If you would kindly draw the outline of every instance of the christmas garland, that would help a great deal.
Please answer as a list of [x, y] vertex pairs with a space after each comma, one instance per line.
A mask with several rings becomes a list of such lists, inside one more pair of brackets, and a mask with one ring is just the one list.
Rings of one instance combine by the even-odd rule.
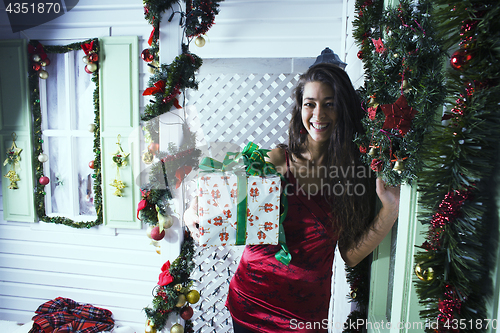
[[[91, 39], [83, 42], [74, 43], [63, 46], [44, 46], [34, 39], [29, 42], [28, 50], [30, 58], [29, 74], [29, 79], [30, 99], [34, 124], [34, 154], [35, 158], [33, 162], [35, 169], [35, 175], [38, 182], [35, 188], [35, 208], [38, 216], [41, 221], [65, 225], [77, 228], [90, 228], [103, 223], [102, 208], [101, 171], [100, 148], [100, 121], [99, 98], [99, 80], [97, 68], [99, 49], [98, 39]], [[48, 158], [43, 152], [42, 143], [43, 143], [41, 126], [42, 120], [40, 104], [39, 82], [39, 78], [48, 79], [48, 74], [43, 68], [51, 64], [47, 54], [60, 53], [64, 53], [82, 49], [85, 51], [88, 64], [85, 68], [86, 72], [92, 75], [91, 81], [95, 83], [96, 87], [93, 94], [94, 116], [94, 140], [93, 149], [95, 156], [93, 163], [94, 172], [92, 176], [94, 180], [94, 205], [97, 215], [96, 220], [88, 222], [84, 222], [74, 221], [68, 218], [59, 216], [55, 217], [50, 217], [46, 215], [45, 208], [45, 199], [46, 193], [44, 188], [48, 183], [48, 178], [44, 176], [43, 164]]]
[[445, 49], [451, 54], [450, 65], [447, 75], [447, 103], [442, 125], [436, 127], [426, 142], [428, 149], [425, 155], [429, 167], [419, 176], [420, 206], [426, 209], [420, 219], [428, 228], [426, 240], [421, 246], [421, 251], [415, 255], [417, 281], [416, 286], [420, 302], [426, 308], [419, 314], [431, 324], [427, 332], [482, 332], [492, 328], [486, 307], [492, 294], [490, 275], [496, 263], [494, 256], [497, 252], [498, 208], [495, 200], [498, 186], [493, 176], [498, 162], [498, 142], [500, 138], [500, 115], [497, 110], [500, 100], [500, 4], [489, 1], [449, 1], [437, 0], [435, 5], [438, 9], [436, 16], [442, 36], [446, 37]]
[[[365, 85], [359, 91], [367, 114], [363, 121], [365, 133], [359, 133], [355, 140], [359, 147], [364, 162], [390, 185], [396, 185], [406, 182], [411, 184], [423, 166], [422, 151], [423, 140], [429, 131], [429, 126], [443, 100], [443, 80], [440, 60], [443, 56], [438, 43], [431, 14], [431, 3], [427, 0], [416, 2], [405, 0], [400, 2], [398, 7], [384, 9], [384, 0], [358, 0], [355, 5], [358, 13], [353, 23], [354, 29], [353, 35], [360, 48], [358, 56], [363, 62], [365, 74]], [[369, 273], [355, 266], [354, 268], [346, 268], [348, 281], [351, 286], [350, 301], [358, 303], [358, 309], [349, 315], [345, 332], [351, 332], [349, 323], [355, 322], [359, 319], [366, 320], [369, 296]], [[363, 266], [368, 270], [369, 264]]]
[[[161, 18], [164, 11], [170, 9], [178, 1], [156, 0], [144, 0], [145, 17], [153, 27], [148, 43], [152, 47], [142, 51], [141, 58], [149, 64], [153, 72], [143, 96], [152, 96], [150, 104], [146, 105], [142, 120], [146, 122], [144, 126], [145, 136], [150, 143], [142, 161], [151, 165], [148, 183], [141, 187], [142, 199], [138, 206], [138, 217], [150, 226], [147, 233], [155, 242], [163, 238], [164, 230], [172, 225], [169, 207], [169, 201], [173, 199], [169, 181], [176, 180], [176, 188], [180, 184], [185, 176], [191, 172], [193, 166], [196, 167], [201, 151], [195, 148], [195, 135], [189, 131], [187, 124], [183, 123], [184, 142], [180, 148], [170, 143], [165, 151], [159, 151], [159, 116], [168, 112], [174, 107], [178, 109], [182, 108], [178, 98], [185, 89], [198, 89], [198, 84], [195, 78], [195, 73], [202, 64], [201, 58], [189, 52], [189, 43], [195, 37], [207, 32], [212, 25], [221, 0], [210, 1], [186, 0], [186, 13], [173, 11], [168, 20], [170, 23], [177, 13], [181, 16], [179, 24], [184, 28], [184, 34], [188, 39], [188, 43], [181, 42], [182, 53], [170, 64], [157, 65], [159, 47], [158, 43]], [[147, 317], [146, 332], [160, 331], [165, 327], [169, 314], [173, 312], [178, 314], [186, 321], [184, 326], [175, 323], [170, 329], [171, 333], [193, 332], [193, 326], [190, 320], [194, 310], [185, 303], [195, 304], [200, 297], [198, 291], [190, 289], [192, 282], [189, 278], [194, 266], [193, 257], [193, 241], [189, 232], [185, 232], [180, 254], [171, 266], [168, 261], [163, 265], [158, 284], [153, 291], [153, 306], [144, 309]]]
[[429, 129], [429, 124], [434, 118], [443, 100], [443, 78], [441, 69], [443, 56], [435, 33], [430, 1], [420, 1], [415, 4], [408, 0], [400, 1], [398, 8], [389, 8], [381, 13], [383, 1], [357, 1], [358, 16], [353, 23], [355, 27], [354, 35], [361, 49], [357, 56], [363, 59], [366, 76], [365, 83], [361, 93], [367, 115], [363, 121], [365, 132], [358, 135], [355, 140], [363, 154], [362, 159], [368, 165], [385, 181], [390, 185], [397, 185], [405, 182], [411, 184], [423, 165], [421, 155], [422, 142]]
[[161, 331], [165, 326], [170, 313], [175, 313], [180, 315], [186, 322], [184, 328], [178, 324], [174, 324], [170, 330], [171, 333], [193, 332], [192, 323], [190, 319], [193, 313], [193, 310], [190, 305], [198, 302], [200, 297], [199, 292], [191, 288], [193, 282], [189, 278], [194, 268], [194, 264], [193, 257], [195, 253], [194, 248], [194, 243], [190, 234], [187, 230], [184, 234], [184, 241], [181, 248], [180, 254], [172, 264], [167, 261], [163, 266], [159, 278], [158, 284], [153, 291], [153, 305], [144, 309], [148, 318], [146, 325], [146, 332], [152, 332]]

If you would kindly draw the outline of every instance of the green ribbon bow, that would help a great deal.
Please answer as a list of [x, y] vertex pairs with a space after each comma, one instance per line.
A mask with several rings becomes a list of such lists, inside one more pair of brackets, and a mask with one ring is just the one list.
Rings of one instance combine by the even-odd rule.
[[[264, 160], [270, 150], [264, 149], [259, 149], [258, 145], [251, 142], [250, 141], [240, 153], [227, 153], [222, 163], [209, 157], [203, 158], [199, 165], [200, 169], [205, 172], [228, 171], [232, 171], [238, 176], [238, 187], [237, 224], [236, 245], [244, 245], [246, 238], [247, 198], [247, 181], [246, 176], [262, 176], [278, 175], [283, 181], [284, 177], [278, 173], [275, 166], [271, 163]], [[284, 211], [280, 214], [279, 227], [279, 239], [278, 241], [281, 246], [280, 251], [275, 256], [278, 261], [288, 266], [291, 260], [291, 255], [287, 246], [283, 224], [288, 208], [287, 198], [284, 192], [281, 193], [280, 201]]]

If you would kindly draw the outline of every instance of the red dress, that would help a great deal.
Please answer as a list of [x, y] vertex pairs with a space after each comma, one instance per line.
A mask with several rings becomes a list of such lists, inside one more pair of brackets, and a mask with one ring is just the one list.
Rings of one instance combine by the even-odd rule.
[[[293, 258], [287, 267], [274, 258], [279, 249], [279, 245], [262, 245], [246, 246], [236, 272], [230, 284], [226, 305], [237, 324], [256, 332], [327, 332], [333, 260], [337, 238], [328, 226], [331, 217], [330, 208], [324, 197], [320, 195], [310, 196], [299, 190], [294, 175], [287, 171], [285, 177], [289, 184], [287, 188], [288, 198], [288, 213], [284, 223], [287, 245]], [[289, 163], [287, 155], [287, 167]]]

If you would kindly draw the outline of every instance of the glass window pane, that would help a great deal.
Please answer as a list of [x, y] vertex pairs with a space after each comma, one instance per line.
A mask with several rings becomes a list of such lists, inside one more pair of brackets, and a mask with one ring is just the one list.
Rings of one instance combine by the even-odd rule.
[[72, 209], [72, 198], [70, 182], [71, 182], [71, 162], [69, 158], [70, 154], [70, 144], [67, 138], [57, 137], [49, 137], [48, 141], [50, 149], [49, 156], [49, 160], [50, 170], [49, 174], [51, 194], [51, 203], [52, 209], [51, 213], [65, 216], [69, 216], [73, 214]]
[[94, 123], [94, 114], [93, 95], [95, 88], [95, 83], [91, 80], [94, 75], [86, 73], [85, 68], [86, 64], [81, 59], [86, 55], [82, 50], [73, 52], [75, 71], [75, 85], [74, 83], [76, 100], [75, 107], [75, 126], [77, 130], [88, 130], [88, 125]]
[[45, 70], [50, 74], [46, 81], [47, 93], [46, 97], [47, 99], [47, 118], [45, 123], [48, 129], [58, 130], [67, 128], [69, 122], [67, 106], [65, 66], [65, 54], [47, 54], [51, 62], [50, 65], [45, 67]]
[[93, 189], [94, 182], [92, 177], [93, 171], [89, 166], [89, 162], [94, 161], [93, 144], [93, 138], [89, 137], [84, 138], [76, 138], [76, 149], [77, 153], [75, 155], [78, 179], [78, 189], [79, 215], [89, 215], [96, 216], [94, 205], [94, 187]]

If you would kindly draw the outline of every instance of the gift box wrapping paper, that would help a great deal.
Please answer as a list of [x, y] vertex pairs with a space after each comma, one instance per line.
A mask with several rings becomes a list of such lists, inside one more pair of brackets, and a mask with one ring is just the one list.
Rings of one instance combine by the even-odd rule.
[[[246, 223], [246, 245], [268, 244], [278, 244], [279, 234], [280, 202], [280, 190], [281, 186], [280, 177], [276, 175], [263, 177], [257, 176], [239, 176], [231, 172], [201, 172], [198, 177], [198, 209], [200, 229], [200, 246], [217, 246], [236, 245], [237, 233], [238, 203], [244, 201], [246, 193], [246, 220], [239, 223]], [[240, 206], [244, 219], [244, 207]], [[238, 186], [238, 178], [240, 178], [240, 186]], [[246, 185], [241, 183], [246, 180]]]

